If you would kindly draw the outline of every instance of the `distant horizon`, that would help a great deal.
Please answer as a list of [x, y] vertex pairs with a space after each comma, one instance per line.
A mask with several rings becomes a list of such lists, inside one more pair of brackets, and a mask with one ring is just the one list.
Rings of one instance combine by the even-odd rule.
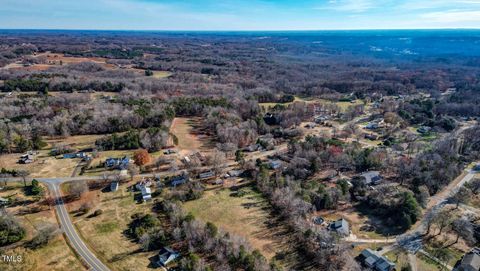
[[80, 2], [56, 0], [2, 0], [0, 7], [0, 29], [82, 30], [158, 31], [312, 31], [345, 30], [392, 30], [437, 29], [480, 29], [480, 0], [310, 0], [180, 0], [176, 1], [160, 0], [84, 0]]
[[328, 32], [351, 31], [446, 31], [465, 30], [480, 31], [480, 27], [476, 28], [461, 28], [463, 27], [455, 28], [369, 28], [361, 29], [363, 28], [339, 29], [255, 29], [251, 30], [233, 29], [229, 30], [227, 29], [223, 30], [211, 29], [99, 29], [64, 28], [1, 28], [0, 26], [0, 31], [96, 31], [129, 32]]

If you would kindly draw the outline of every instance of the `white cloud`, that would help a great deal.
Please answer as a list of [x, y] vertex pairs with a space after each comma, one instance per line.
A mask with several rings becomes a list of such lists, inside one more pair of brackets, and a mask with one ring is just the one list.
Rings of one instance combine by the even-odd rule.
[[375, 1], [369, 0], [330, 0], [327, 4], [322, 6], [316, 7], [313, 9], [322, 10], [332, 10], [337, 11], [357, 13], [361, 13], [367, 11], [376, 7], [377, 6]]
[[401, 9], [412, 10], [419, 10], [436, 9], [454, 7], [468, 8], [479, 7], [480, 5], [480, 0], [434, 0], [436, 1], [428, 0], [407, 0], [398, 5], [397, 8]]
[[474, 10], [448, 10], [450, 11], [436, 12], [432, 12], [419, 15], [421, 18], [431, 21], [429, 22], [443, 23], [447, 23], [470, 22], [480, 22], [480, 11]]

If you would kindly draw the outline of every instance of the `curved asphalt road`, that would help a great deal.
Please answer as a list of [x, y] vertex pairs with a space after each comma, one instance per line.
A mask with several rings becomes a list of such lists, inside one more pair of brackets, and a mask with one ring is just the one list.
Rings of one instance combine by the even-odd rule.
[[68, 239], [69, 239], [70, 243], [75, 250], [91, 268], [91, 270], [100, 271], [109, 271], [110, 269], [106, 266], [90, 251], [81, 238], [77, 233], [66, 209], [60, 192], [59, 191], [58, 183], [48, 182], [48, 186], [50, 190], [54, 195], [56, 204], [55, 206], [59, 219], [61, 227]]

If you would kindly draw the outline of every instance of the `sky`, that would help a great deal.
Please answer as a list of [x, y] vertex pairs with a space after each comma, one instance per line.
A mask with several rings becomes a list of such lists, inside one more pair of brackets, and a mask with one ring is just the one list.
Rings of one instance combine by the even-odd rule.
[[0, 0], [0, 29], [78, 29], [101, 30], [327, 30], [350, 29], [421, 29], [444, 28], [480, 28], [480, 0], [310, 0], [144, 0]]

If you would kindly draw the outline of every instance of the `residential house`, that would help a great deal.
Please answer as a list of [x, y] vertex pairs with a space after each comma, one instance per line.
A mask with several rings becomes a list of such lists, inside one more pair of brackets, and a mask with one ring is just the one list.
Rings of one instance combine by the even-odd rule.
[[65, 159], [69, 159], [78, 158], [87, 159], [89, 158], [87, 154], [84, 152], [79, 152], [77, 153], [71, 153], [63, 154], [63, 158]]
[[167, 247], [164, 247], [159, 251], [157, 265], [162, 266], [166, 266], [173, 261], [175, 261], [180, 255], [179, 253]]
[[148, 178], [143, 178], [142, 180], [135, 185], [135, 188], [140, 191], [144, 187], [150, 187], [152, 185], [152, 181]]
[[141, 190], [142, 196], [143, 201], [147, 201], [152, 199], [151, 190], [151, 188], [150, 187], [142, 186]]
[[224, 176], [228, 178], [229, 177], [237, 177], [241, 176], [244, 172], [243, 170], [232, 170], [228, 171], [226, 175]]
[[366, 249], [361, 252], [361, 253], [358, 258], [361, 263], [366, 267], [376, 271], [391, 271], [395, 269], [395, 264], [390, 261], [385, 257], [378, 254], [372, 250], [370, 249]]
[[431, 131], [431, 127], [425, 126], [423, 126], [417, 129], [417, 131], [418, 133], [423, 134], [427, 134]]
[[270, 160], [268, 164], [270, 169], [274, 169], [275, 170], [281, 168], [282, 164], [282, 161], [278, 160]]
[[329, 227], [330, 230], [334, 231], [343, 236], [347, 236], [350, 234], [349, 225], [348, 221], [342, 218], [342, 219], [336, 221], [330, 224]]
[[173, 187], [175, 187], [184, 184], [188, 181], [188, 176], [186, 175], [180, 175], [171, 179], [170, 185]]
[[365, 184], [368, 185], [377, 185], [381, 183], [383, 179], [379, 171], [369, 171], [364, 173], [360, 176], [363, 177], [365, 180]]
[[318, 124], [320, 124], [330, 119], [330, 117], [328, 116], [317, 116], [314, 118], [314, 122]]
[[114, 181], [114, 183], [113, 181], [110, 185], [110, 191], [113, 192], [117, 191], [119, 187], [119, 182]]
[[471, 251], [464, 255], [460, 261], [458, 261], [453, 270], [454, 271], [479, 271], [480, 269], [480, 248], [473, 248]]
[[260, 149], [261, 147], [261, 145], [259, 144], [254, 144], [250, 145], [244, 148], [243, 151], [250, 152], [254, 152]]
[[370, 130], [375, 130], [380, 128], [379, 124], [374, 122], [371, 122], [367, 124], [364, 128]]
[[213, 171], [205, 171], [207, 172], [203, 172], [198, 175], [199, 179], [203, 180], [208, 179], [214, 177], [214, 175], [215, 175]]
[[128, 157], [126, 156], [122, 157], [124, 158], [107, 158], [105, 162], [105, 166], [108, 168], [117, 169], [126, 169], [128, 166], [130, 161]]
[[27, 164], [32, 163], [34, 162], [34, 158], [33, 154], [25, 154], [21, 156], [18, 162], [21, 164]]
[[475, 171], [480, 171], [480, 164], [476, 164], [473, 169]]

